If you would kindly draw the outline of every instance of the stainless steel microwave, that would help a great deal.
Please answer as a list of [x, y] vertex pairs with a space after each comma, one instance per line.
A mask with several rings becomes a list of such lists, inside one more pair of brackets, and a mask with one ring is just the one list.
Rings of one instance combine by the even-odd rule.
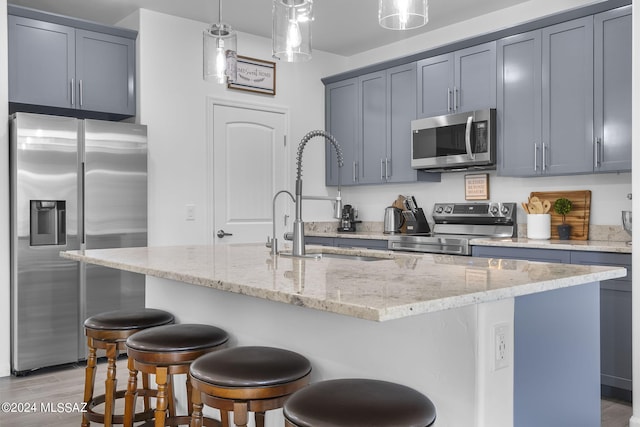
[[484, 109], [463, 113], [459, 113], [415, 120], [411, 122], [412, 139], [411, 154], [411, 166], [415, 169], [430, 169], [437, 170], [460, 169], [494, 169], [496, 164], [496, 109]]

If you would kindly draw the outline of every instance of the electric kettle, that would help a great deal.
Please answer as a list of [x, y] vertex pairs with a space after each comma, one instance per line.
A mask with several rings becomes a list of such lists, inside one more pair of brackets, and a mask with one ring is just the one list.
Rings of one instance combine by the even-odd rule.
[[385, 209], [384, 224], [384, 234], [389, 234], [398, 233], [404, 222], [404, 220], [401, 209], [391, 206], [390, 206]]

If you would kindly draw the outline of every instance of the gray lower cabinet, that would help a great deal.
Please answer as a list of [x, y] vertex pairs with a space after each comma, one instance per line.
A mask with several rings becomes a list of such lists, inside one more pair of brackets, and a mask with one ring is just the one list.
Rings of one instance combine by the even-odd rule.
[[593, 172], [593, 17], [588, 17], [566, 22], [527, 33], [513, 36], [498, 41], [498, 97], [497, 102], [499, 126], [498, 134], [499, 170], [500, 175], [518, 176], [556, 175]]
[[121, 118], [135, 115], [135, 39], [77, 28], [67, 25], [9, 14], [8, 18], [9, 98], [11, 112], [20, 111], [43, 112], [76, 111], [68, 115], [91, 116], [88, 112], [111, 114]]
[[495, 108], [496, 102], [496, 42], [486, 43], [418, 61], [417, 66], [418, 78], [417, 82], [418, 102], [418, 117], [428, 117], [487, 108]]
[[632, 324], [631, 320], [632, 312], [632, 285], [631, 254], [556, 250], [496, 247], [472, 246], [472, 256], [495, 258], [522, 259], [537, 261], [592, 265], [600, 265], [621, 266], [627, 268], [627, 276], [623, 278], [603, 281], [600, 285], [600, 333], [601, 391], [603, 396], [611, 397], [631, 401], [632, 393]]
[[424, 181], [440, 181], [440, 175], [421, 173], [411, 168], [411, 138], [410, 123], [416, 116], [416, 63], [411, 63], [325, 85], [325, 112], [326, 128], [337, 140], [343, 152], [344, 168], [338, 168], [335, 151], [329, 144], [326, 148], [326, 185], [337, 185], [339, 175], [341, 185], [353, 185]]
[[376, 249], [387, 250], [387, 241], [383, 239], [372, 239], [356, 238], [334, 237], [310, 236], [305, 236], [305, 242], [308, 244], [312, 244], [326, 246], [352, 248], [359, 248]]

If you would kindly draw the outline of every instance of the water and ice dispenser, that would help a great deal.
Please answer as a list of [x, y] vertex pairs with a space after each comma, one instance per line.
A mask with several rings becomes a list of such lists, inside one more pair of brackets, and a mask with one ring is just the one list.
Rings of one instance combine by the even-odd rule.
[[30, 200], [30, 246], [56, 245], [66, 245], [66, 201], [42, 200]]

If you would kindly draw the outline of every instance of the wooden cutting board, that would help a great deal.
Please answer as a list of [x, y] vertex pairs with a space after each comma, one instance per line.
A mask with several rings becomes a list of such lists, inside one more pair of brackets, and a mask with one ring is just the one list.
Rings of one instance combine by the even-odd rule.
[[536, 196], [541, 200], [548, 199], [551, 203], [552, 208], [550, 212], [551, 216], [551, 239], [558, 239], [559, 237], [557, 229], [557, 225], [562, 224], [562, 216], [557, 214], [553, 210], [553, 205], [556, 200], [563, 197], [569, 199], [572, 203], [572, 210], [566, 216], [566, 223], [571, 225], [570, 240], [588, 240], [591, 194], [590, 190], [583, 191], [563, 191], [541, 192], [532, 192], [530, 197]]

